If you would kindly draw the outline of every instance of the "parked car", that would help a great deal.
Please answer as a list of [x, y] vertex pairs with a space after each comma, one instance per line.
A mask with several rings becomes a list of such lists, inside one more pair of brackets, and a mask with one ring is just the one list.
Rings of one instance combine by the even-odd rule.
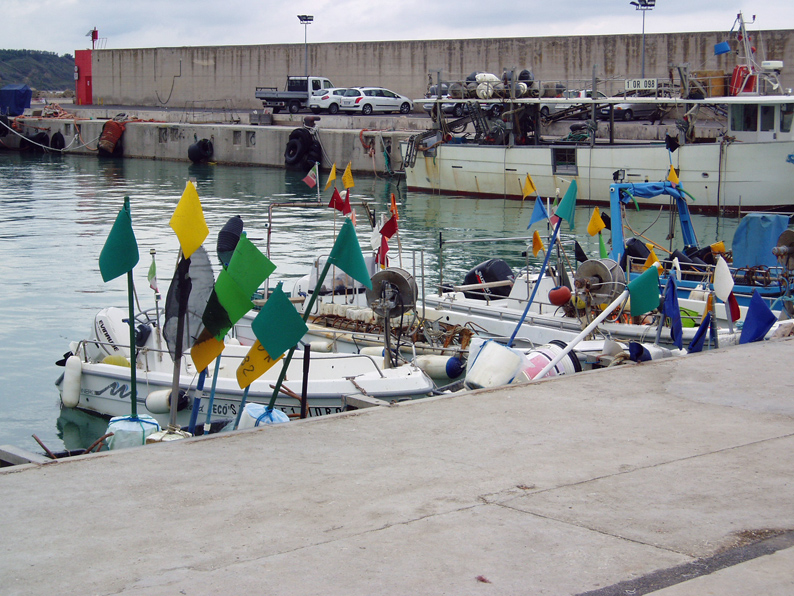
[[[543, 117], [547, 117], [550, 115], [566, 110], [579, 104], [574, 102], [570, 103], [555, 103], [541, 104], [540, 112]], [[592, 90], [567, 90], [557, 97], [569, 99], [592, 98]], [[603, 93], [597, 90], [595, 98], [604, 98], [608, 97]], [[588, 113], [583, 112], [578, 115], [579, 118], [588, 119]]]
[[348, 89], [342, 98], [340, 109], [345, 112], [368, 115], [377, 112], [389, 113], [396, 112], [407, 114], [413, 110], [413, 102], [408, 98], [383, 88], [375, 87], [357, 87]]
[[[658, 112], [658, 108], [657, 104], [649, 103], [635, 103], [627, 102], [613, 105], [614, 115], [614, 120], [621, 120], [630, 121], [636, 119], [650, 119], [654, 114]], [[602, 106], [599, 111], [599, 118], [604, 120], [609, 119], [609, 106]]]
[[[448, 94], [441, 97], [441, 108], [443, 113], [455, 116], [456, 117], [461, 117], [467, 113], [469, 113], [465, 103], [461, 102], [449, 102], [443, 101], [449, 98]], [[430, 115], [437, 102], [435, 101], [428, 101], [423, 104], [423, 109]], [[429, 99], [438, 99], [434, 96], [426, 98]]]
[[325, 111], [333, 115], [339, 113], [342, 98], [347, 90], [347, 88], [328, 88], [314, 92], [309, 101], [308, 105], [311, 111], [316, 114]]

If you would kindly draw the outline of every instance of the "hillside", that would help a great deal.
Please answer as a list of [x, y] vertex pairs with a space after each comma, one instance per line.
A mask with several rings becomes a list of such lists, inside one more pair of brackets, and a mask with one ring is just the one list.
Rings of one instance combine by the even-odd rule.
[[60, 56], [52, 52], [29, 50], [0, 50], [0, 87], [10, 84], [26, 84], [34, 90], [74, 90], [74, 57], [68, 54]]

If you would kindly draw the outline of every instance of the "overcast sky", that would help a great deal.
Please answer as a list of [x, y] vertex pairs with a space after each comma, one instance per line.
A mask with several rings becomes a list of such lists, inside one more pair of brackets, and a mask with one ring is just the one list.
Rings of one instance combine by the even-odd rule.
[[[306, 30], [309, 42], [330, 42], [605, 34], [616, 33], [641, 33], [643, 17], [627, 0], [535, 0], [491, 2], [483, 0], [298, 0], [291, 2], [236, 0], [134, 0], [122, 3], [109, 0], [2, 0], [3, 26], [0, 44], [1, 49], [29, 49], [73, 54], [75, 49], [91, 48], [91, 40], [85, 35], [96, 26], [102, 44], [108, 49], [187, 46], [243, 45], [304, 42], [304, 27], [297, 18], [297, 14], [312, 14], [315, 20]], [[645, 14], [645, 33], [663, 33], [681, 31], [730, 31], [739, 10], [750, 22], [754, 13], [758, 19], [747, 29], [794, 29], [794, 0], [742, 0], [738, 3], [722, 0], [658, 0], [658, 6]]]

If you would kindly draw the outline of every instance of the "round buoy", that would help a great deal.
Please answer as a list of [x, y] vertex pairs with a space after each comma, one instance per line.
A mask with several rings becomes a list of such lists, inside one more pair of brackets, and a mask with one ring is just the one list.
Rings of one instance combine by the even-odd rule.
[[551, 303], [556, 306], [561, 306], [567, 303], [571, 298], [572, 294], [570, 289], [566, 286], [558, 286], [549, 291], [549, 299]]

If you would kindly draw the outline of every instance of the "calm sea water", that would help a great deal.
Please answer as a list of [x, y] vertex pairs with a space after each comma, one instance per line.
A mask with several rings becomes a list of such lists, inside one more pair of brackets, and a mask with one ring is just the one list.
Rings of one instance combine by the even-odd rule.
[[[88, 157], [0, 153], [0, 271], [4, 285], [0, 295], [0, 443], [42, 452], [33, 434], [52, 450], [85, 448], [105, 432], [106, 421], [79, 411], [61, 410], [55, 382], [63, 370], [54, 364], [67, 351], [69, 342], [87, 337], [96, 311], [107, 306], [126, 306], [126, 281], [122, 278], [103, 284], [98, 267], [98, 256], [125, 196], [130, 196], [133, 225], [142, 259], [133, 272], [138, 298], [143, 309], [155, 305], [146, 277], [151, 260], [150, 249], [155, 249], [162, 296], [177, 260], [178, 242], [168, 223], [188, 179], [194, 179], [210, 230], [205, 246], [214, 258], [217, 233], [230, 216], [241, 215], [249, 238], [265, 252], [270, 205], [316, 200], [316, 192], [302, 182], [302, 174], [271, 168], [228, 167], [141, 160], [104, 161]], [[400, 212], [399, 244], [392, 239], [389, 255], [397, 265], [399, 246], [407, 257], [410, 250], [424, 250], [427, 289], [438, 283], [439, 230], [446, 240], [499, 238], [525, 236], [534, 203], [433, 196], [422, 193], [407, 193], [395, 180], [358, 176], [351, 200], [369, 199], [378, 214], [387, 213], [391, 194], [395, 193]], [[277, 206], [272, 209], [271, 259], [278, 267], [271, 279], [293, 280], [307, 272], [315, 256], [329, 252], [340, 222], [332, 210]], [[467, 270], [489, 257], [498, 256], [517, 268], [525, 264], [526, 242], [514, 241], [506, 243], [450, 244], [443, 249], [444, 281], [460, 281]], [[693, 216], [700, 244], [732, 239], [738, 220]], [[631, 214], [632, 226], [667, 247], [668, 219], [654, 210]], [[581, 207], [576, 216], [577, 237], [588, 255], [598, 255], [598, 244], [584, 232], [592, 210]], [[369, 246], [371, 230], [366, 216], [359, 209], [357, 229], [362, 248]], [[325, 205], [331, 195], [323, 193]]]

